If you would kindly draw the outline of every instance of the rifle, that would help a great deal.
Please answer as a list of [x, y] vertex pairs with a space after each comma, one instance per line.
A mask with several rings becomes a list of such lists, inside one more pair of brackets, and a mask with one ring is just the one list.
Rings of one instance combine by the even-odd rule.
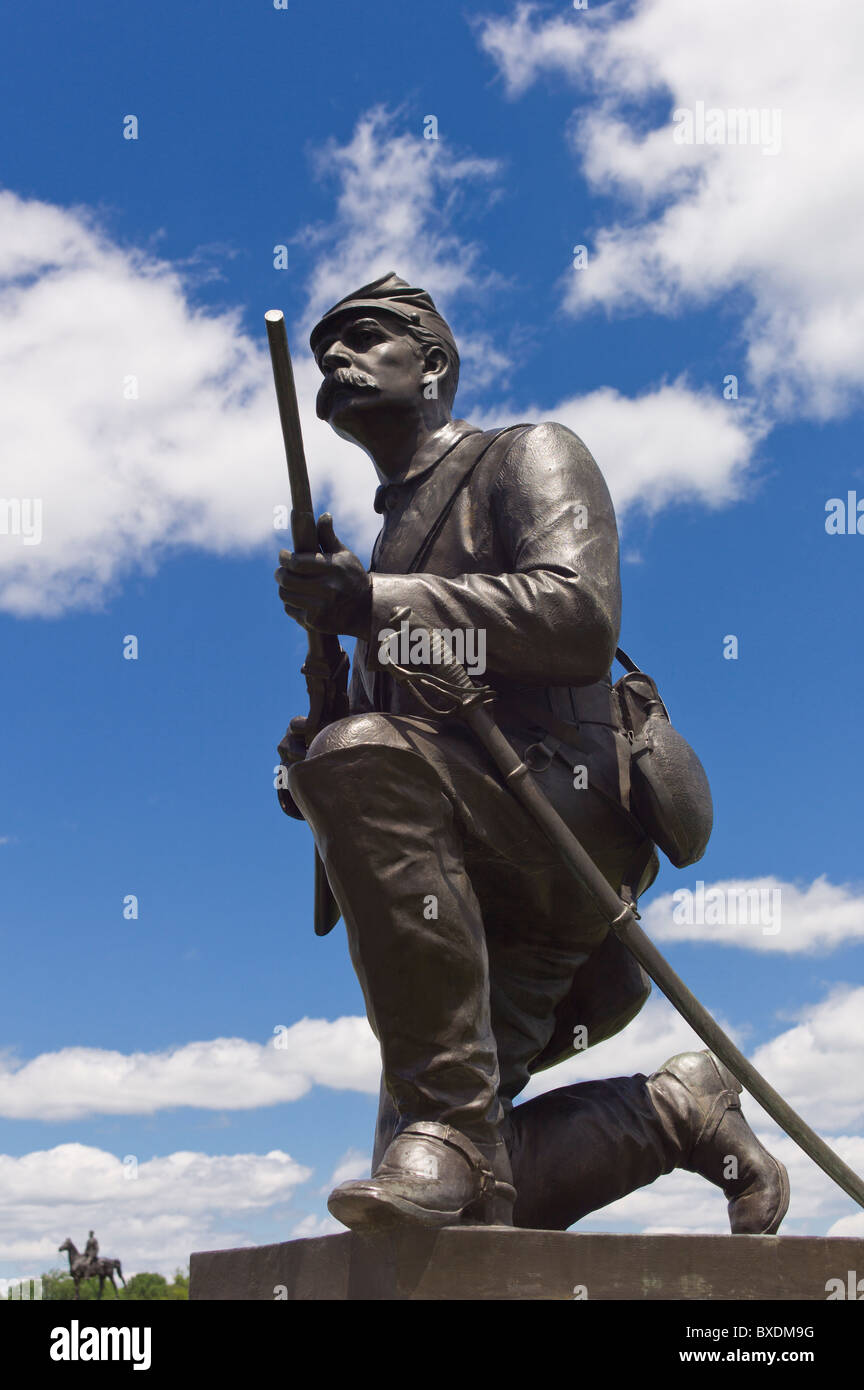
[[[292, 499], [291, 528], [294, 552], [311, 554], [319, 550], [317, 531], [299, 416], [295, 384], [283, 313], [279, 310], [269, 310], [265, 318]], [[348, 713], [347, 685], [349, 660], [337, 637], [307, 628], [308, 653], [302, 668], [310, 703], [302, 735], [307, 747], [320, 730]], [[316, 847], [314, 874], [314, 930], [317, 935], [325, 935], [335, 926], [340, 914]], [[280, 788], [279, 804], [289, 814]], [[293, 731], [289, 728], [283, 743], [291, 738]], [[279, 745], [280, 759], [284, 749]]]

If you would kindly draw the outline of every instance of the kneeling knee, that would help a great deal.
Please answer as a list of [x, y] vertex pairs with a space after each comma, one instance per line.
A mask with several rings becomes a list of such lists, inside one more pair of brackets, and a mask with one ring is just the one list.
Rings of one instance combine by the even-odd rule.
[[409, 746], [386, 716], [374, 713], [349, 716], [339, 720], [323, 729], [310, 744], [306, 758], [368, 746], [374, 747], [383, 746], [405, 749]]

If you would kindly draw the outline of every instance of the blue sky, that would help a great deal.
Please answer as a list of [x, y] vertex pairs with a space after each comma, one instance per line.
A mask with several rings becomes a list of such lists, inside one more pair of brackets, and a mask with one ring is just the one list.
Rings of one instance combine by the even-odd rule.
[[[864, 1165], [860, 831], [861, 535], [827, 535], [826, 501], [864, 490], [860, 444], [864, 287], [856, 245], [861, 180], [851, 58], [862, 22], [851, 0], [831, 3], [831, 25], [804, 83], [808, 6], [659, 0], [615, 6], [376, 6], [156, 3], [145, 9], [94, 3], [7, 15], [0, 174], [0, 355], [4, 369], [2, 497], [42, 500], [42, 537], [33, 545], [9, 522], [0, 536], [0, 622], [4, 652], [0, 1082], [0, 1277], [40, 1271], [67, 1234], [82, 1245], [89, 1227], [132, 1268], [174, 1269], [193, 1249], [330, 1229], [323, 1204], [333, 1173], [360, 1171], [375, 1119], [375, 1057], [341, 929], [322, 941], [311, 935], [311, 837], [275, 807], [273, 746], [303, 707], [302, 642], [274, 595], [274, 508], [288, 499], [263, 331], [264, 310], [281, 306], [289, 322], [316, 500], [334, 511], [337, 531], [366, 556], [377, 525], [370, 463], [315, 421], [308, 328], [327, 303], [388, 269], [428, 288], [452, 323], [465, 353], [457, 414], [482, 423], [560, 418], [586, 440], [610, 483], [622, 528], [625, 645], [656, 677], [675, 721], [701, 754], [713, 786], [717, 826], [704, 862], [680, 873], [665, 865], [647, 901], [646, 921], [677, 969], [781, 1089], [860, 1172]], [[591, 1219], [592, 1229], [724, 1230], [724, 1199], [697, 1179], [678, 1174]], [[782, 886], [782, 928], [674, 926], [670, 893], [699, 881]], [[545, 1085], [654, 1068], [691, 1039], [657, 999], [622, 1037], [543, 1078]], [[783, 147], [675, 144], [671, 112], [697, 104], [782, 110]], [[753, 1106], [749, 1112], [793, 1170], [789, 1232], [864, 1233], [859, 1217]], [[138, 895], [138, 920], [123, 919], [125, 895]], [[138, 636], [138, 660], [123, 660], [126, 635]], [[138, 116], [138, 139], [122, 138], [127, 115]], [[738, 660], [723, 657], [727, 635], [739, 638]], [[587, 246], [587, 267], [572, 268], [574, 246]]]

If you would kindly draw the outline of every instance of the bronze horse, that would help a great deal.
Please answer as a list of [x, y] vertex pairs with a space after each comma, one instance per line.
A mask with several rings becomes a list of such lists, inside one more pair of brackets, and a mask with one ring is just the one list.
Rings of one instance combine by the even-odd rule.
[[74, 1281], [76, 1301], [80, 1299], [80, 1283], [84, 1278], [99, 1277], [99, 1286], [98, 1299], [102, 1298], [105, 1279], [109, 1279], [116, 1297], [118, 1292], [114, 1277], [115, 1271], [125, 1289], [125, 1280], [122, 1273], [120, 1260], [103, 1258], [90, 1259], [78, 1251], [71, 1239], [67, 1238], [57, 1249], [68, 1252], [71, 1275]]

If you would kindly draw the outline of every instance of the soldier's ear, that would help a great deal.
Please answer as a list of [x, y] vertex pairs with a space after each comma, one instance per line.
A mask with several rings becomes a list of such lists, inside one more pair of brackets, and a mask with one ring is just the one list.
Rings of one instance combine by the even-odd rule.
[[443, 349], [437, 346], [432, 346], [424, 351], [423, 374], [423, 390], [425, 397], [437, 399], [442, 389], [449, 365], [447, 356]]
[[424, 373], [430, 374], [441, 377], [446, 373], [448, 366], [447, 356], [443, 349], [435, 344], [424, 350]]

